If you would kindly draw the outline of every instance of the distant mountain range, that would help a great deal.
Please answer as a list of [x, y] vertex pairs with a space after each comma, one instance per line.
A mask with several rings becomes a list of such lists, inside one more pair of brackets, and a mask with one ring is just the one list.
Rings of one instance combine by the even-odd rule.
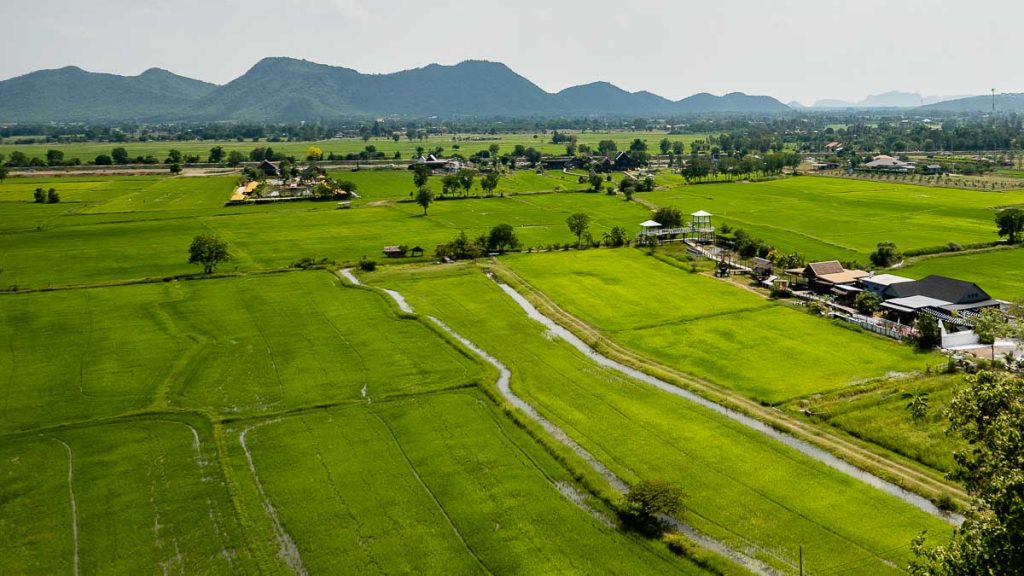
[[862, 100], [854, 102], [830, 99], [816, 101], [811, 107], [815, 109], [877, 108], [914, 108], [960, 98], [964, 96], [922, 96], [921, 94], [895, 91], [891, 91], [882, 94], [870, 95]]
[[[993, 99], [991, 95], [967, 97], [945, 101], [924, 106], [921, 110], [930, 110], [948, 112], [991, 112], [993, 104]], [[1024, 93], [995, 94], [995, 108], [997, 112], [1024, 112]]]
[[675, 102], [645, 91], [630, 93], [604, 81], [570, 88], [552, 95], [500, 63], [469, 60], [453, 66], [436, 65], [388, 74], [363, 74], [354, 70], [287, 58], [264, 58], [243, 75], [220, 87], [155, 68], [133, 77], [88, 72], [76, 67], [39, 71], [0, 82], [0, 122], [101, 121], [298, 121], [360, 116], [469, 117], [585, 116], [590, 115], [643, 117], [722, 113], [782, 113], [791, 109], [772, 97], [731, 93], [721, 97], [702, 93]]

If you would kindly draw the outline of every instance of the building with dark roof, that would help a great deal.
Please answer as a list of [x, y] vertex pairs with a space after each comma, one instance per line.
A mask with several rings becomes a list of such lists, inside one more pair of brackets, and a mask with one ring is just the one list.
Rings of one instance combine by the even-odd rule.
[[893, 283], [885, 289], [883, 296], [886, 300], [907, 298], [921, 296], [948, 303], [942, 308], [952, 311], [967, 310], [1001, 305], [1000, 301], [992, 299], [990, 295], [974, 283], [947, 277], [935, 275], [930, 275], [920, 280], [914, 281]]

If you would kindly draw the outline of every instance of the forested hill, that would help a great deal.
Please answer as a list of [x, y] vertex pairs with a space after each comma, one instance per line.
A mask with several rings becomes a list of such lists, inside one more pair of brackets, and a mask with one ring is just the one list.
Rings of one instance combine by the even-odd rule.
[[642, 117], [721, 113], [779, 113], [791, 110], [775, 98], [734, 93], [719, 97], [703, 93], [676, 102], [645, 91], [628, 92], [603, 81], [566, 89], [553, 95], [500, 63], [469, 60], [453, 66], [436, 65], [388, 74], [363, 74], [354, 70], [281, 57], [263, 59], [244, 74], [221, 87], [154, 69], [134, 77], [88, 72], [76, 67], [39, 71], [0, 82], [0, 122], [99, 121], [273, 121], [288, 122], [359, 116], [454, 117], [611, 116]]

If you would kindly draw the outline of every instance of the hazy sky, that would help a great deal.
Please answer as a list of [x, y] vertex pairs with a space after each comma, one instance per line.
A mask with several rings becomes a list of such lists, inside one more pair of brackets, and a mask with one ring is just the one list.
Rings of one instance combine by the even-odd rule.
[[630, 90], [648, 90], [675, 100], [702, 91], [719, 94], [737, 90], [807, 103], [823, 98], [858, 99], [869, 93], [900, 90], [936, 95], [987, 93], [991, 87], [1003, 92], [1024, 92], [1024, 76], [1020, 64], [1020, 26], [1024, 18], [1024, 3], [1019, 0], [703, 0], [699, 1], [619, 0], [416, 1], [373, 0], [37, 0], [5, 5], [0, 23], [0, 79], [71, 64], [93, 71], [133, 75], [154, 66], [211, 82], [226, 83], [266, 56], [288, 56], [370, 72], [390, 72], [433, 63], [453, 64], [466, 59], [500, 60], [548, 91], [602, 79]]

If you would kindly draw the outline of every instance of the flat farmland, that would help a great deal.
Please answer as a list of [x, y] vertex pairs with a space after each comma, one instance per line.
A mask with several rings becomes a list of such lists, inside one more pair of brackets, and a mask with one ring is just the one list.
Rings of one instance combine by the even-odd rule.
[[[801, 414], [810, 413], [815, 418], [852, 435], [869, 441], [943, 472], [951, 472], [954, 468], [953, 452], [964, 448], [965, 444], [956, 436], [946, 434], [948, 419], [946, 415], [954, 388], [960, 383], [960, 377], [945, 375], [910, 380], [900, 379], [879, 382], [853, 390], [817, 396], [786, 406], [792, 412]], [[913, 418], [907, 408], [912, 395], [927, 394], [928, 409], [921, 419]]]
[[0, 442], [0, 498], [5, 503], [0, 508], [0, 570], [11, 574], [102, 573], [249, 573], [256, 568], [246, 546], [217, 466], [208, 432], [183, 421], [138, 420], [57, 431], [45, 435], [6, 439]]
[[[63, 151], [65, 160], [78, 158], [84, 163], [93, 161], [98, 154], [110, 154], [114, 147], [124, 147], [131, 158], [152, 155], [161, 162], [167, 157], [169, 150], [176, 149], [187, 155], [199, 155], [205, 162], [212, 147], [221, 146], [227, 151], [238, 150], [247, 154], [256, 147], [270, 147], [277, 153], [296, 157], [300, 161], [305, 159], [310, 145], [320, 148], [325, 156], [332, 152], [337, 155], [357, 153], [372, 145], [389, 159], [398, 151], [405, 161], [415, 156], [418, 147], [422, 147], [428, 152], [439, 146], [443, 148], [445, 156], [458, 153], [468, 156], [496, 144], [501, 148], [499, 154], [510, 153], [516, 145], [534, 148], [546, 154], [565, 154], [565, 144], [551, 144], [551, 134], [535, 133], [488, 135], [473, 134], [435, 135], [425, 139], [409, 140], [403, 135], [397, 143], [389, 137], [375, 137], [365, 141], [360, 138], [343, 138], [315, 141], [269, 142], [264, 139], [257, 142], [232, 140], [218, 141], [209, 140], [129, 142], [124, 143], [20, 144], [6, 143], [0, 144], [0, 152], [9, 158], [11, 151], [20, 151], [30, 158], [37, 157], [45, 160], [47, 150], [54, 149]], [[613, 140], [620, 150], [626, 150], [634, 139], [646, 140], [650, 149], [655, 150], [663, 137], [684, 142], [688, 147], [691, 142], [704, 138], [702, 134], [688, 134], [670, 135], [664, 132], [636, 132], [626, 131], [604, 132], [580, 132], [566, 131], [577, 136], [579, 144], [586, 144], [595, 149], [601, 140]]]
[[[0, 186], [0, 213], [7, 217], [0, 226], [5, 249], [0, 255], [0, 287], [30, 288], [188, 274], [198, 269], [187, 264], [187, 246], [195, 234], [216, 233], [228, 240], [233, 259], [220, 268], [226, 272], [285, 267], [307, 256], [353, 262], [363, 256], [377, 257], [384, 245], [423, 246], [428, 252], [464, 231], [473, 238], [504, 222], [512, 225], [523, 245], [538, 247], [575, 240], [564, 223], [569, 214], [580, 211], [590, 214], [595, 237], [616, 225], [633, 228], [648, 215], [641, 206], [601, 194], [556, 193], [440, 201], [431, 206], [426, 218], [417, 204], [362, 200], [352, 210], [338, 210], [334, 202], [300, 202], [270, 205], [224, 207], [223, 202], [234, 183], [234, 177], [198, 178], [154, 178], [128, 177], [105, 180], [66, 181], [61, 179], [8, 180]], [[59, 204], [43, 205], [31, 203], [31, 190], [38, 186], [58, 188], [68, 199]], [[368, 188], [367, 195], [397, 193], [399, 181], [411, 183], [409, 175], [399, 172]], [[525, 188], [558, 181], [557, 176], [545, 177], [522, 173], [502, 179], [515, 183], [517, 178], [526, 179]]]
[[966, 244], [998, 240], [994, 219], [997, 208], [1024, 204], [1024, 191], [988, 192], [914, 186], [901, 184], [818, 177], [798, 177], [755, 183], [731, 183], [674, 187], [642, 196], [655, 204], [675, 206], [687, 214], [703, 209], [714, 214], [717, 222], [744, 229], [755, 237], [763, 238], [784, 252], [796, 251], [811, 259], [832, 259], [868, 261], [867, 257], [881, 241], [893, 241], [903, 250], [945, 245], [951, 242]]
[[292, 560], [312, 573], [331, 574], [443, 573], [448, 574], [508, 573], [641, 574], [698, 574], [702, 571], [650, 543], [615, 531], [558, 491], [573, 489], [566, 472], [507, 418], [498, 415], [488, 399], [480, 393], [467, 391], [320, 411], [252, 425], [245, 434], [245, 445], [253, 452], [254, 471], [298, 552]]
[[427, 268], [396, 268], [364, 275], [372, 284], [400, 291], [419, 312], [436, 316], [500, 360], [512, 371], [511, 389], [627, 482], [662, 477], [682, 487], [687, 494], [681, 519], [717, 539], [794, 572], [801, 544], [809, 572], [860, 574], [898, 573], [910, 555], [909, 539], [925, 528], [938, 536], [950, 532], [944, 522], [805, 457], [719, 415], [597, 365], [533, 321], [474, 265]]
[[398, 319], [378, 296], [364, 290], [344, 289], [330, 273], [319, 271], [190, 282], [153, 284], [0, 296], [0, 333], [8, 344], [0, 349], [0, 365], [7, 367], [0, 429], [15, 430], [108, 417], [149, 407], [206, 410], [227, 414], [245, 414], [359, 400], [366, 395], [378, 398], [475, 384], [482, 374], [479, 366], [448, 346], [438, 347], [435, 335], [418, 323]]
[[513, 256], [504, 260], [511, 268], [569, 312], [605, 332], [612, 339], [679, 370], [734, 389], [763, 402], [774, 403], [849, 386], [867, 379], [883, 377], [892, 372], [921, 372], [942, 359], [869, 334], [853, 332], [710, 277], [685, 271], [632, 249]]

